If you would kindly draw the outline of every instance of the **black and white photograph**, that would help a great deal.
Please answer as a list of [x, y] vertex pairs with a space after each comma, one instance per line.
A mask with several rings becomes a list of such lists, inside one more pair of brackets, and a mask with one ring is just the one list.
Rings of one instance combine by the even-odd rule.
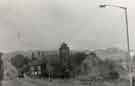
[[0, 86], [135, 86], [135, 23], [135, 0], [0, 0]]

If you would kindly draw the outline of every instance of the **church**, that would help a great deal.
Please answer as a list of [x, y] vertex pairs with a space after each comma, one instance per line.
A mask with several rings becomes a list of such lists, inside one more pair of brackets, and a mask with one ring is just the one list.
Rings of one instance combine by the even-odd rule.
[[59, 55], [61, 62], [62, 63], [66, 65], [69, 59], [70, 54], [70, 50], [67, 44], [63, 42], [60, 47], [59, 50]]
[[[41, 60], [33, 60], [30, 64], [30, 75], [31, 77], [35, 77], [39, 78], [40, 77], [45, 77], [43, 76], [48, 75], [47, 72], [48, 74], [47, 70], [48, 71], [47, 67], [50, 61], [54, 60], [58, 62], [60, 62], [60, 64], [64, 64], [65, 68], [66, 67], [69, 61], [70, 53], [70, 49], [67, 44], [63, 42], [60, 47], [58, 51], [55, 52], [57, 53], [50, 53], [51, 55], [46, 54], [48, 55], [44, 55], [44, 57], [46, 60], [46, 62], [44, 62]], [[58, 60], [60, 61], [57, 61]]]

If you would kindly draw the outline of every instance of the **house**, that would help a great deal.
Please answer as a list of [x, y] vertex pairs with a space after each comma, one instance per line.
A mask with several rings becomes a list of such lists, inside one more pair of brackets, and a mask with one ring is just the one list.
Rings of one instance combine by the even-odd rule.
[[30, 68], [29, 67], [30, 72], [29, 70], [30, 73], [30, 76], [34, 78], [39, 78], [43, 76], [44, 76], [46, 69], [46, 63], [40, 60], [35, 60], [33, 61], [29, 64]]

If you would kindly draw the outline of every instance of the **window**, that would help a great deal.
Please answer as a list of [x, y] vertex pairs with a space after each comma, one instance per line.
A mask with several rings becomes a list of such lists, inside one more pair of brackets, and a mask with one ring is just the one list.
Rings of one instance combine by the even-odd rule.
[[37, 67], [38, 69], [39, 72], [41, 69], [41, 67], [40, 66]]
[[34, 67], [32, 65], [31, 70], [34, 71]]

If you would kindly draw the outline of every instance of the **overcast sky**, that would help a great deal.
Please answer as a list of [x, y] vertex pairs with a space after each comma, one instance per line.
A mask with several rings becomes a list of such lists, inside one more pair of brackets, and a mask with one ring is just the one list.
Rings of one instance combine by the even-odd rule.
[[105, 48], [112, 47], [118, 47], [123, 49], [126, 48], [126, 32], [124, 16], [124, 12], [122, 9], [109, 7], [110, 8], [102, 9], [98, 7], [99, 6], [97, 5], [106, 3], [107, 4], [113, 4], [128, 7], [129, 28], [130, 36], [130, 44], [132, 49], [134, 49], [135, 45], [135, 23], [134, 25], [135, 19], [135, 1], [133, 0], [0, 0], [0, 51], [4, 51], [6, 52], [18, 50], [24, 50], [37, 49], [48, 50], [57, 49], [62, 42], [64, 41], [68, 43], [72, 50], [73, 49], [82, 49], [80, 50], [89, 49]]

